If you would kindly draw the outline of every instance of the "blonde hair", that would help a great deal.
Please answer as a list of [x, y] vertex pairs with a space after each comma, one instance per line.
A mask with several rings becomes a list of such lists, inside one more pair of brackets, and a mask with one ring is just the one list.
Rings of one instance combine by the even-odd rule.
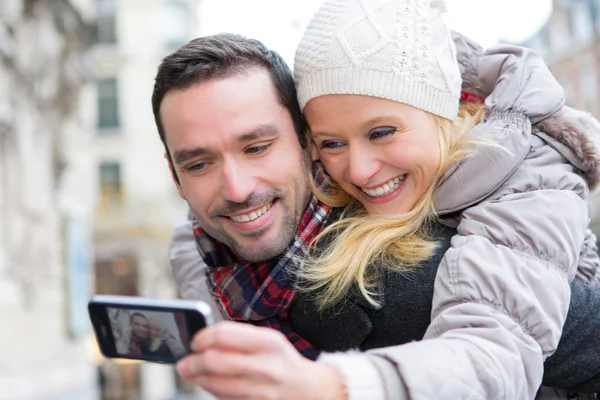
[[[158, 350], [161, 345], [163, 341], [162, 337], [158, 338], [154, 338], [151, 334], [149, 334], [150, 338], [150, 343], [149, 350], [153, 352]], [[153, 319], [149, 320], [149, 329], [151, 325], [159, 329], [160, 329], [161, 333], [164, 334], [164, 330], [161, 324], [157, 321]]]
[[480, 121], [485, 111], [483, 104], [466, 104], [460, 106], [458, 117], [453, 121], [432, 115], [440, 134], [441, 161], [440, 166], [431, 185], [423, 196], [409, 212], [392, 216], [369, 216], [360, 204], [333, 182], [325, 191], [313, 187], [316, 196], [325, 203], [334, 207], [345, 207], [340, 220], [327, 227], [316, 239], [314, 244], [318, 245], [325, 237], [330, 238], [324, 249], [310, 254], [298, 275], [304, 281], [303, 290], [316, 293], [317, 304], [321, 310], [345, 297], [354, 283], [363, 297], [374, 306], [379, 305], [375, 299], [379, 273], [373, 261], [378, 260], [383, 268], [394, 271], [404, 271], [416, 267], [431, 256], [437, 247], [436, 242], [428, 236], [426, 227], [437, 218], [433, 202], [433, 196], [437, 182], [452, 164], [463, 160], [470, 155], [475, 141], [463, 135]]

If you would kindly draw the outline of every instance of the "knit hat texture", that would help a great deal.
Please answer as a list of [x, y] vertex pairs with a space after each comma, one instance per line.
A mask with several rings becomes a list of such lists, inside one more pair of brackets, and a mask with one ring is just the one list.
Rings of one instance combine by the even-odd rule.
[[397, 101], [452, 120], [457, 117], [461, 87], [461, 80], [454, 44], [449, 31], [442, 18], [447, 8], [444, 0], [325, 0], [310, 22], [296, 50], [294, 71], [300, 105], [303, 110], [309, 100], [320, 96], [334, 94], [351, 94], [372, 96]]

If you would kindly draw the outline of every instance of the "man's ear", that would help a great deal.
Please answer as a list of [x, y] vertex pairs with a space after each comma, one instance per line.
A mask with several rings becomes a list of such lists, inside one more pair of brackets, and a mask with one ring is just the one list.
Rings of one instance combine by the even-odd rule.
[[310, 134], [308, 134], [308, 143], [309, 149], [311, 153], [311, 158], [313, 162], [319, 160], [318, 152], [317, 150], [317, 146], [314, 142], [310, 136]]
[[317, 149], [315, 144], [313, 143], [311, 150], [312, 160], [313, 161], [315, 161], [319, 160], [319, 157]]
[[165, 153], [164, 156], [168, 164], [168, 167], [171, 173], [172, 178], [175, 185], [178, 191], [179, 196], [184, 200], [186, 200], [185, 196], [181, 187], [181, 185], [173, 166], [171, 159], [168, 153]]

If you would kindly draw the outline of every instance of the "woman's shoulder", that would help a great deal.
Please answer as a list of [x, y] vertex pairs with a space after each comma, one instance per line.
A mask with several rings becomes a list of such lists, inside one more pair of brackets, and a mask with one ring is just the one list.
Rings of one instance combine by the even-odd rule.
[[[595, 188], [600, 180], [600, 123], [586, 113], [565, 107], [548, 118], [532, 126], [530, 120], [525, 115], [510, 111], [486, 113], [486, 118], [466, 134], [472, 144], [471, 154], [466, 159], [451, 166], [441, 178], [434, 193], [434, 203], [437, 214], [443, 216], [464, 210], [483, 201], [494, 198], [494, 193], [501, 193], [503, 188], [512, 191], [523, 189], [529, 191], [544, 188], [558, 188], [570, 179], [577, 193], [586, 197], [585, 192]], [[538, 175], [543, 175], [544, 180], [540, 180]], [[555, 171], [554, 175], [548, 171]]]

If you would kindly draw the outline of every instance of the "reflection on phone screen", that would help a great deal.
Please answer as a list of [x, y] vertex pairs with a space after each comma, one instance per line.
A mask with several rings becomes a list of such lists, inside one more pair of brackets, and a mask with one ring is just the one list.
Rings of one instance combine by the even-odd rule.
[[107, 310], [117, 353], [121, 357], [156, 361], [173, 362], [188, 352], [189, 346], [189, 337], [184, 313], [180, 312], [151, 311], [128, 308], [114, 308], [108, 307]]

